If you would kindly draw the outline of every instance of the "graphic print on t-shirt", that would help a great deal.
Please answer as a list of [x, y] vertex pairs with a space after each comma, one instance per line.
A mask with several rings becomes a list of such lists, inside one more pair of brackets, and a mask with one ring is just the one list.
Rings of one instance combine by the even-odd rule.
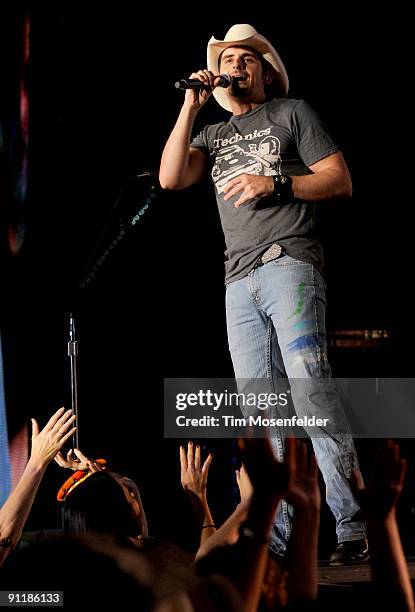
[[[216, 156], [215, 162], [212, 169], [212, 178], [218, 194], [223, 193], [225, 185], [232, 179], [244, 173], [249, 174], [269, 176], [272, 175], [281, 174], [281, 144], [279, 139], [273, 136], [267, 135], [258, 144], [247, 142], [246, 138], [236, 139], [237, 143], [220, 148]], [[234, 141], [233, 137], [225, 142]], [[222, 144], [221, 138], [217, 140]]]

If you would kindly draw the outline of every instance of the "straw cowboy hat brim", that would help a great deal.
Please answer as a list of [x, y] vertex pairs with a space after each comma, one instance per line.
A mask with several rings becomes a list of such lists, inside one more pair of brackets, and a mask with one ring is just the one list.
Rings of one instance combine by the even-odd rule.
[[[277, 52], [268, 40], [257, 32], [255, 28], [248, 24], [238, 24], [231, 27], [225, 36], [224, 40], [215, 39], [212, 35], [207, 47], [207, 68], [217, 75], [219, 67], [218, 64], [220, 54], [227, 48], [233, 46], [246, 46], [255, 49], [271, 65], [274, 70], [274, 78], [278, 81], [284, 95], [287, 95], [289, 86], [288, 76], [284, 66]], [[223, 88], [217, 87], [213, 92], [214, 97], [222, 107], [231, 112], [231, 107], [226, 93]]]

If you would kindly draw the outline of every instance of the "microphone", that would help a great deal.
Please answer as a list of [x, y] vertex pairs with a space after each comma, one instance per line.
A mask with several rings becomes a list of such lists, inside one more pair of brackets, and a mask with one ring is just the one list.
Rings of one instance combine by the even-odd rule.
[[[193, 89], [197, 90], [202, 89], [211, 89], [213, 86], [208, 85], [197, 79], [182, 79], [175, 82], [175, 88], [184, 90], [187, 89]], [[233, 77], [226, 73], [224, 73], [217, 76], [220, 77], [219, 81], [216, 86], [227, 88], [228, 87], [235, 82], [245, 80], [245, 77]]]

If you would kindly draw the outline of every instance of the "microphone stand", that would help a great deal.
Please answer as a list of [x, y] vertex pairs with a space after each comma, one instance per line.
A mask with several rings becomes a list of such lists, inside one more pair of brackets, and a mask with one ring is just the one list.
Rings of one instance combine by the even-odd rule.
[[69, 330], [68, 353], [70, 360], [70, 373], [71, 395], [71, 407], [76, 418], [77, 429], [72, 436], [72, 449], [79, 448], [79, 433], [78, 410], [78, 383], [77, 370], [78, 342], [77, 343], [76, 334], [75, 322], [72, 312], [69, 315]]
[[154, 173], [146, 171], [141, 174], [130, 177], [121, 189], [115, 204], [103, 229], [97, 243], [89, 260], [82, 279], [79, 284], [79, 288], [83, 289], [93, 281], [98, 271], [116, 246], [124, 239], [126, 235], [134, 231], [137, 224], [141, 220], [143, 215], [147, 213], [153, 202], [163, 191], [157, 182], [153, 180], [146, 196], [140, 203], [134, 215], [127, 218], [121, 216], [117, 222], [118, 226], [116, 234], [103, 250], [100, 256], [96, 257], [97, 253], [103, 242], [103, 238], [112, 217], [119, 203], [121, 197], [127, 186], [134, 180], [138, 178], [150, 178]]

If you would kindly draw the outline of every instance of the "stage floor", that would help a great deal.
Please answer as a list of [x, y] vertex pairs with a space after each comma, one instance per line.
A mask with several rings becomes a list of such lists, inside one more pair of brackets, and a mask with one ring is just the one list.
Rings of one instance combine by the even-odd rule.
[[[367, 563], [363, 563], [350, 566], [329, 566], [328, 562], [319, 562], [319, 585], [332, 585], [345, 586], [357, 583], [361, 583], [370, 582], [371, 578], [370, 569], [370, 565]], [[408, 557], [407, 559], [411, 580], [415, 581], [415, 557]]]

